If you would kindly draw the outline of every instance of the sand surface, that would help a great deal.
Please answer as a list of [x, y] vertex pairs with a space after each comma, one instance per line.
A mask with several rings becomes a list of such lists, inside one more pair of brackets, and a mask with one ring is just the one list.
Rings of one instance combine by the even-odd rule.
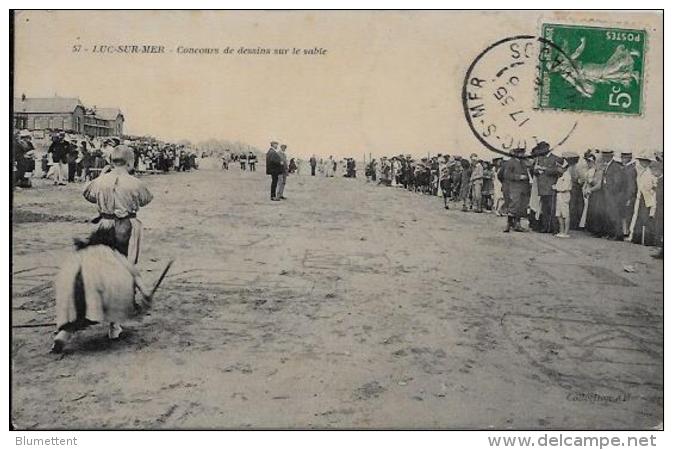
[[[533, 233], [502, 233], [504, 218], [443, 209], [441, 199], [365, 183], [362, 179], [290, 176], [284, 202], [268, 201], [269, 178], [262, 172], [241, 172], [233, 163], [231, 171], [207, 170], [144, 177], [156, 199], [138, 215], [146, 226], [139, 267], [152, 283], [168, 259], [176, 261], [158, 293], [152, 314], [127, 324], [121, 341], [109, 342], [103, 325], [79, 333], [62, 356], [48, 353], [53, 335], [52, 328], [13, 328], [12, 416], [19, 429], [84, 428], [112, 429], [209, 428], [480, 428], [572, 429], [657, 427], [663, 420], [663, 264], [649, 257], [654, 249], [575, 235], [569, 241]], [[82, 184], [58, 188], [40, 184], [14, 194], [12, 322], [17, 325], [54, 321], [52, 279], [61, 261], [71, 250], [72, 237], [86, 235], [96, 208], [81, 198]]]

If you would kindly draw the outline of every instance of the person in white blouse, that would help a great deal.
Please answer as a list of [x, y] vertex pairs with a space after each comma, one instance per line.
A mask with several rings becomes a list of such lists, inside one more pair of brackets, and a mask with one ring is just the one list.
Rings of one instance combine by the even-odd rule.
[[654, 219], [657, 207], [656, 202], [656, 191], [657, 179], [651, 170], [651, 164], [655, 158], [646, 154], [637, 157], [638, 164], [637, 185], [638, 190], [633, 215], [630, 220], [629, 235], [627, 240], [635, 243], [649, 245], [654, 245]]

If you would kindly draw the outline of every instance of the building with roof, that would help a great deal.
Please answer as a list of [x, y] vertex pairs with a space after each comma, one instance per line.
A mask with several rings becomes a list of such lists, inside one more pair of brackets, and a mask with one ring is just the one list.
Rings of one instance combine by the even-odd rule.
[[74, 131], [80, 133], [84, 133], [84, 118], [86, 110], [78, 98], [64, 98], [60, 97], [44, 98], [27, 98], [24, 95], [20, 98], [14, 98], [13, 103], [13, 113], [14, 125], [16, 129], [42, 130], [46, 129]]
[[110, 135], [121, 136], [123, 135], [124, 116], [119, 108], [94, 108], [95, 117], [99, 120], [103, 122], [105, 126], [110, 130]]
[[123, 136], [124, 116], [119, 108], [86, 108], [78, 98], [53, 97], [49, 98], [28, 98], [23, 94], [21, 98], [13, 98], [13, 111], [14, 127], [18, 129], [39, 130], [64, 130], [92, 136]]

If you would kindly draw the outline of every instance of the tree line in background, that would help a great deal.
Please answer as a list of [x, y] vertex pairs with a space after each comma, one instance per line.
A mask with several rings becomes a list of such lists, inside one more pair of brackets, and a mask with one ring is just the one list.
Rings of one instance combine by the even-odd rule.
[[[263, 152], [257, 148], [244, 142], [211, 138], [197, 143], [196, 148], [201, 152], [210, 156], [223, 154], [227, 148], [230, 150], [232, 154], [253, 152], [259, 155], [263, 154]], [[187, 146], [192, 146], [191, 142], [187, 140], [177, 142], [180, 144], [184, 144]]]

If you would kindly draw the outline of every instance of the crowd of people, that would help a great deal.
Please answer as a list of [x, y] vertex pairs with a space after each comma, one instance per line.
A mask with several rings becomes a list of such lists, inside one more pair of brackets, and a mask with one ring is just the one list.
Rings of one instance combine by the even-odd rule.
[[13, 154], [15, 186], [19, 188], [32, 187], [31, 178], [36, 176], [52, 180], [55, 185], [64, 185], [68, 183], [94, 180], [100, 173], [102, 169], [111, 163], [110, 156], [113, 149], [122, 144], [132, 149], [134, 157], [131, 169], [136, 174], [153, 173], [163, 173], [171, 171], [188, 171], [198, 168], [199, 158], [197, 152], [183, 145], [160, 142], [151, 138], [129, 139], [121, 139], [117, 137], [92, 137], [57, 131], [48, 136], [48, 141], [40, 153], [33, 142], [33, 134], [27, 130], [21, 130], [14, 133]]
[[[429, 195], [444, 197], [444, 208], [449, 209], [451, 203], [457, 203], [464, 212], [482, 213], [486, 211], [508, 218], [504, 232], [531, 230], [542, 233], [551, 233], [560, 238], [570, 238], [570, 230], [585, 230], [595, 236], [663, 248], [663, 152], [634, 154], [623, 150], [617, 158], [612, 149], [590, 149], [583, 153], [565, 152], [560, 155], [553, 153], [548, 144], [541, 142], [528, 155], [524, 149], [515, 149], [507, 156], [486, 160], [473, 153], [469, 158], [441, 154], [416, 160], [407, 154], [370, 160], [365, 169], [367, 181]], [[200, 159], [196, 152], [184, 145], [163, 143], [152, 139], [122, 140], [116, 137], [94, 138], [57, 132], [49, 136], [50, 144], [41, 157], [36, 151], [30, 131], [15, 132], [13, 146], [15, 186], [22, 188], [32, 185], [28, 175], [40, 172], [42, 177], [52, 179], [55, 185], [64, 185], [70, 182], [94, 180], [111, 161], [110, 156], [115, 148], [122, 145], [131, 149], [133, 156], [129, 169], [131, 173], [186, 171], [198, 168]], [[301, 172], [302, 161], [287, 157], [287, 145], [272, 141], [266, 156], [266, 173], [272, 177], [270, 197], [273, 202], [283, 200], [289, 174]], [[332, 156], [318, 159], [315, 155], [308, 160], [311, 176], [333, 177], [340, 173], [345, 177], [356, 178], [356, 163], [352, 157], [339, 161]], [[241, 170], [256, 171], [257, 157], [253, 151], [236, 153], [226, 150], [221, 156], [223, 169], [228, 171], [230, 163], [240, 162]], [[522, 218], [529, 222], [527, 227], [522, 226]]]
[[[569, 151], [556, 155], [547, 143], [541, 142], [528, 153], [522, 148], [515, 149], [507, 156], [487, 160], [474, 153], [468, 158], [441, 154], [416, 160], [408, 154], [371, 160], [364, 171], [368, 182], [430, 196], [442, 196], [446, 210], [455, 202], [463, 212], [488, 213], [507, 218], [504, 231], [551, 233], [560, 238], [570, 238], [570, 230], [583, 230], [597, 237], [659, 247], [655, 257], [663, 258], [663, 152], [633, 154], [624, 150], [617, 156], [612, 149], [588, 150], [581, 154]], [[140, 291], [145, 308], [151, 304], [152, 291], [147, 289], [137, 270], [142, 224], [135, 215], [153, 199], [146, 186], [133, 175], [151, 170], [162, 172], [191, 170], [198, 167], [197, 154], [182, 145], [166, 144], [148, 140], [121, 140], [115, 137], [96, 139], [74, 139], [59, 131], [53, 135], [47, 151], [45, 177], [52, 177], [57, 185], [78, 180], [90, 180], [83, 193], [86, 200], [97, 205], [99, 216], [93, 221], [97, 226], [87, 240], [76, 241], [77, 255], [60, 270], [56, 284], [57, 332], [52, 350], [60, 353], [74, 332], [96, 322], [109, 321], [109, 337], [116, 340], [122, 331], [121, 325], [135, 305], [135, 290]], [[272, 141], [266, 155], [266, 172], [271, 178], [270, 201], [283, 201], [289, 174], [299, 170], [300, 164], [287, 155], [287, 145]], [[17, 185], [31, 186], [25, 175], [36, 170], [30, 165], [38, 158], [29, 132], [21, 131], [14, 138], [14, 168]], [[319, 160], [314, 156], [309, 159], [312, 176], [334, 177], [341, 166], [344, 177], [356, 177], [356, 163], [351, 157], [337, 162], [332, 156]], [[256, 155], [252, 152], [235, 155], [225, 151], [222, 169], [227, 170], [230, 162], [239, 162], [242, 170], [255, 171]], [[78, 296], [83, 296], [86, 308], [78, 308]]]
[[247, 153], [243, 152], [239, 153], [232, 153], [230, 149], [225, 149], [225, 150], [220, 157], [222, 161], [222, 170], [229, 170], [229, 165], [236, 162], [240, 163], [240, 169], [245, 172], [246, 168], [246, 164], [249, 171], [254, 172], [256, 171], [257, 160], [257, 156], [254, 152], [250, 151]]
[[[398, 187], [423, 194], [443, 197], [446, 210], [453, 201], [465, 212], [481, 213], [485, 211], [508, 218], [504, 232], [520, 232], [531, 230], [542, 233], [551, 233], [560, 238], [570, 238], [570, 230], [585, 230], [595, 236], [619, 241], [624, 240], [643, 245], [658, 246], [662, 250], [654, 256], [663, 257], [663, 152], [635, 156], [630, 152], [624, 151], [617, 157], [612, 149], [589, 149], [581, 155], [575, 152], [553, 153], [547, 143], [541, 141], [528, 155], [524, 149], [515, 149], [506, 157], [498, 157], [486, 160], [473, 153], [469, 158], [440, 154], [415, 160], [409, 154], [370, 160], [366, 168], [367, 180], [381, 185]], [[528, 227], [522, 226], [522, 219], [528, 220]]]
[[314, 154], [309, 160], [309, 164], [311, 169], [311, 176], [316, 176], [316, 173], [321, 176], [328, 177], [333, 177], [341, 175], [347, 178], [356, 178], [356, 162], [354, 158], [348, 157], [338, 161], [331, 155], [327, 158], [322, 158], [318, 159]]

